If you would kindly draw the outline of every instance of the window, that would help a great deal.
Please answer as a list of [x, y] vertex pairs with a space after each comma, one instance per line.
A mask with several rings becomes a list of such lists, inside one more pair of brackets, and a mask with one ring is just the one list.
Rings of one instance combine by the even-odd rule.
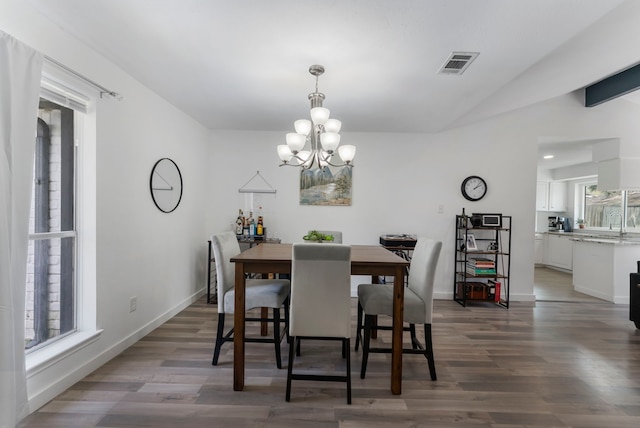
[[611, 191], [599, 190], [597, 187], [597, 182], [590, 182], [579, 185], [583, 201], [578, 217], [584, 219], [586, 227], [594, 229], [609, 230], [614, 230], [619, 231], [624, 224], [624, 230], [630, 232], [640, 232], [640, 191]]
[[75, 112], [71, 109], [41, 98], [39, 106], [34, 168], [29, 234], [30, 238], [27, 268], [25, 327], [25, 348], [30, 349], [75, 330], [76, 323], [75, 314], [76, 229], [75, 224], [75, 177], [74, 120]]
[[96, 328], [95, 203], [95, 137], [96, 127], [95, 98], [83, 94], [91, 93], [92, 87], [45, 63], [41, 85], [41, 96], [37, 120], [38, 124], [33, 170], [34, 175], [29, 236], [29, 250], [25, 304], [25, 342], [27, 370], [41, 370], [53, 364], [58, 358], [69, 354], [96, 339], [100, 333]]

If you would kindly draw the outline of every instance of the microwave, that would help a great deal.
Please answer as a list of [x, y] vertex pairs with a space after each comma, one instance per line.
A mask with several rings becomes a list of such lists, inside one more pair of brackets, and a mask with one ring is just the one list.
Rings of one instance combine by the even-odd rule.
[[498, 227], [498, 228], [502, 227], [502, 214], [486, 214], [482, 213], [477, 215], [480, 216], [480, 226], [485, 227]]

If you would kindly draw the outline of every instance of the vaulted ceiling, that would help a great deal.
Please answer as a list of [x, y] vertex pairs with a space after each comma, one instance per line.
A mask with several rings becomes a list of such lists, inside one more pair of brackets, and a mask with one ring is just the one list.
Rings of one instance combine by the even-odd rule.
[[[307, 95], [315, 89], [315, 80], [308, 72], [309, 65], [322, 64], [327, 71], [319, 78], [319, 91], [327, 95], [324, 105], [342, 122], [344, 132], [436, 132], [575, 91], [640, 61], [640, 2], [617, 0], [215, 0], [28, 0], [50, 19], [210, 129], [291, 130], [295, 119], [309, 116]], [[461, 76], [438, 74], [451, 52], [478, 52], [478, 57]]]

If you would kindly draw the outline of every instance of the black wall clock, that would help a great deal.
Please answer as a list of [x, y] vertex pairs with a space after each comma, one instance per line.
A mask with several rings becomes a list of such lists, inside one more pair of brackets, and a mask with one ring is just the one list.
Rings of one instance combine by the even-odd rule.
[[168, 158], [162, 158], [156, 162], [152, 170], [150, 178], [150, 187], [151, 195], [156, 206], [159, 210], [165, 213], [169, 213], [175, 210], [181, 201], [183, 186], [181, 173], [176, 163], [172, 160]]
[[478, 176], [469, 176], [463, 180], [461, 186], [461, 190], [462, 194], [467, 200], [472, 201], [478, 201], [482, 199], [486, 194], [487, 190], [487, 185], [484, 179]]

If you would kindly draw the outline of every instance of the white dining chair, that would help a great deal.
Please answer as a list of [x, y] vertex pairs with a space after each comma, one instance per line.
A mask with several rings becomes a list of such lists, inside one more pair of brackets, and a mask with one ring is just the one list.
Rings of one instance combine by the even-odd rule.
[[[351, 332], [350, 286], [351, 256], [351, 246], [336, 244], [322, 244], [298, 243], [293, 245], [292, 256], [291, 299], [289, 325], [290, 336], [288, 368], [286, 392], [286, 401], [290, 401], [292, 380], [303, 380], [347, 382], [347, 403], [351, 404], [350, 338]], [[331, 340], [341, 341], [342, 347], [342, 357], [346, 359], [346, 371], [345, 375], [311, 373], [307, 370], [294, 372], [294, 352], [300, 357], [300, 339]]]
[[[434, 279], [442, 242], [419, 236], [410, 263], [407, 287], [404, 290], [404, 321], [410, 325], [402, 330], [410, 332], [412, 348], [404, 348], [403, 353], [424, 355], [427, 360], [431, 379], [437, 380], [433, 351], [431, 329], [433, 306], [433, 297]], [[361, 379], [365, 378], [369, 352], [388, 353], [392, 352], [390, 348], [370, 348], [371, 330], [391, 330], [390, 326], [376, 325], [375, 319], [379, 315], [385, 315], [391, 317], [393, 313], [393, 287], [386, 284], [359, 284], [358, 289], [358, 318], [356, 348], [357, 349], [362, 329], [362, 318], [364, 313], [363, 353], [361, 371]], [[424, 346], [417, 338], [415, 324], [423, 324], [425, 341]]]
[[[245, 317], [245, 321], [273, 322], [273, 338], [257, 337], [245, 337], [244, 342], [274, 343], [276, 356], [276, 366], [282, 369], [280, 344], [284, 335], [288, 335], [288, 316], [290, 292], [290, 281], [283, 279], [246, 279], [245, 304], [245, 311], [261, 307], [272, 308], [273, 318]], [[222, 345], [226, 342], [233, 341], [233, 328], [224, 333], [225, 315], [234, 313], [235, 285], [235, 264], [230, 261], [231, 257], [238, 255], [241, 251], [236, 236], [232, 231], [212, 235], [211, 242], [213, 247], [216, 267], [218, 306], [218, 320], [217, 333], [212, 364], [217, 365]], [[280, 329], [280, 310], [281, 306], [285, 311], [284, 328]]]

